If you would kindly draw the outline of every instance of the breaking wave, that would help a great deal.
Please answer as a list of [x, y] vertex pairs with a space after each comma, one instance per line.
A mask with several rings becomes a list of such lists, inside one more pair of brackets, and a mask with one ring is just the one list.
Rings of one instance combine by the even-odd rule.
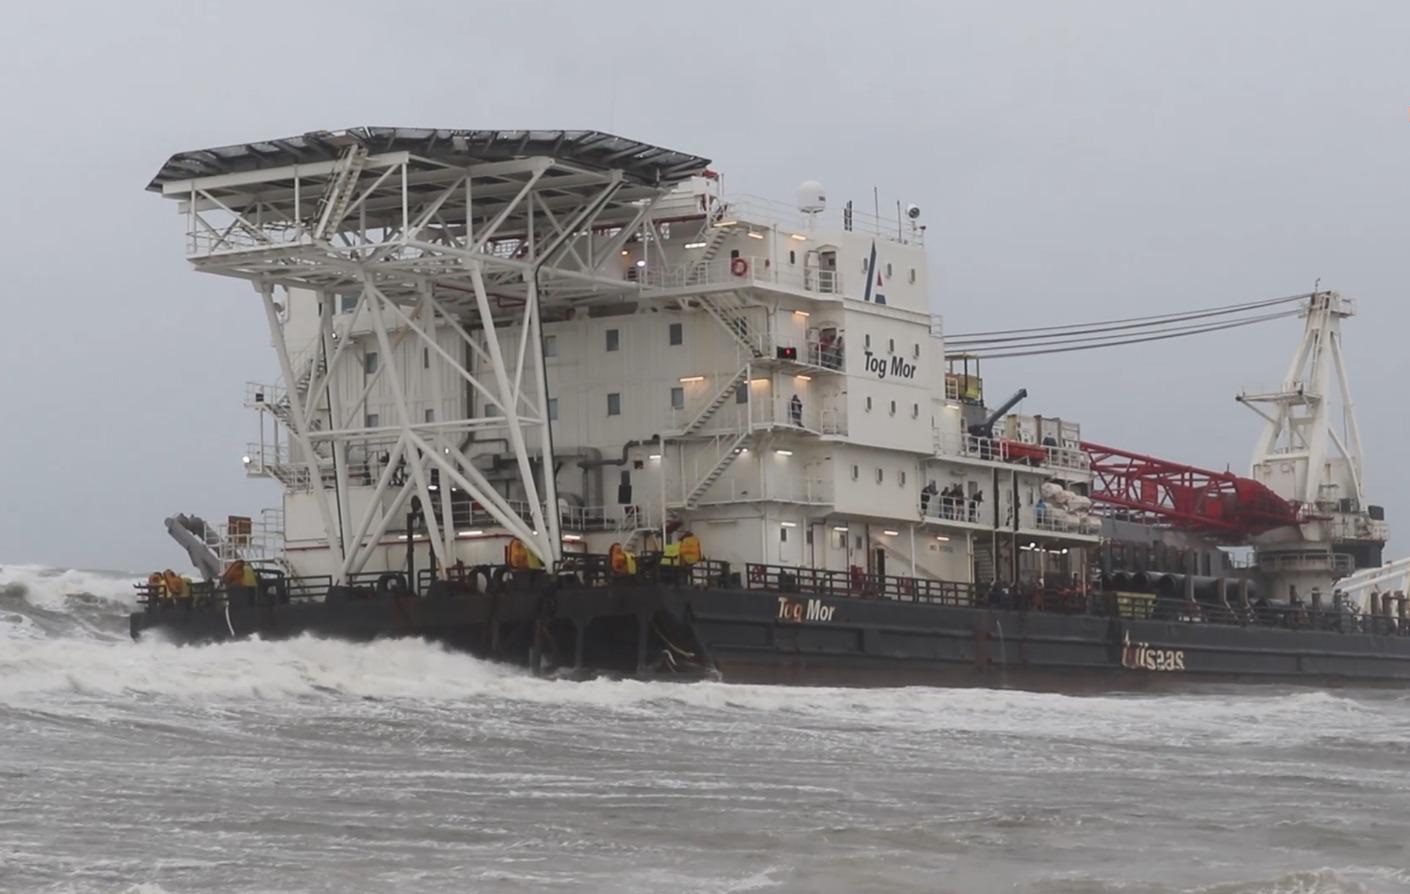
[[1315, 691], [1224, 692], [1150, 696], [1065, 696], [1017, 691], [910, 688], [864, 690], [598, 679], [580, 682], [536, 678], [524, 672], [415, 640], [387, 640], [360, 645], [311, 637], [271, 642], [254, 640], [218, 645], [178, 646], [153, 636], [134, 643], [127, 636], [127, 613], [133, 605], [132, 576], [8, 565], [0, 575], [0, 705], [56, 707], [64, 694], [122, 700], [159, 698], [282, 701], [357, 699], [433, 702], [525, 703], [641, 715], [681, 710], [715, 716], [787, 715], [801, 723], [843, 730], [888, 729], [982, 736], [1057, 736], [1071, 742], [1145, 742], [1157, 728], [1165, 745], [1218, 743], [1239, 746], [1381, 742], [1395, 749], [1410, 741], [1410, 723], [1396, 720], [1410, 712], [1384, 710], [1387, 700], [1406, 700], [1397, 694], [1372, 697]]
[[36, 640], [62, 638], [116, 639], [126, 634], [128, 613], [136, 603], [136, 575], [114, 572], [53, 569], [30, 565], [2, 565], [0, 569], [0, 640]]

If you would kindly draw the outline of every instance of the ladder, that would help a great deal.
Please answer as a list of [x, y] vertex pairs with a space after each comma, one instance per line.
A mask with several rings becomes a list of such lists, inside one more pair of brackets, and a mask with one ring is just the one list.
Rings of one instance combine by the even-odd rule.
[[685, 507], [691, 509], [698, 508], [699, 501], [719, 479], [745, 449], [745, 443], [752, 434], [748, 428], [729, 441], [725, 449], [705, 476], [692, 488], [685, 501]]
[[746, 364], [737, 371], [732, 378], [725, 383], [706, 405], [685, 427], [676, 437], [690, 436], [700, 431], [719, 408], [733, 395], [740, 384], [747, 380], [750, 374], [750, 365]]
[[368, 150], [359, 143], [348, 147], [340, 158], [322, 199], [317, 222], [312, 238], [321, 241], [326, 240], [329, 233], [335, 230], [347, 213], [356, 195], [358, 182], [368, 157]]
[[755, 334], [745, 311], [746, 305], [736, 292], [728, 295], [701, 295], [696, 298], [698, 305], [727, 331], [735, 341], [755, 359], [762, 359], [765, 355], [761, 338]]
[[704, 248], [699, 258], [688, 269], [684, 281], [686, 285], [698, 285], [708, 281], [709, 266], [717, 256], [731, 233], [730, 228], [712, 226]]

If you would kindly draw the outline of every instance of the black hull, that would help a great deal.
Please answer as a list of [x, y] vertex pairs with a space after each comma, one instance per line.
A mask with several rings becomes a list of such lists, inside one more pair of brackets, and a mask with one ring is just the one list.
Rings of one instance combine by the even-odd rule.
[[1005, 687], [1065, 691], [1178, 688], [1198, 683], [1273, 683], [1321, 686], [1410, 684], [1410, 640], [1388, 622], [1373, 633], [945, 606], [888, 600], [637, 584], [550, 592], [528, 589], [485, 595], [441, 591], [425, 598], [370, 593], [364, 598], [258, 606], [163, 607], [132, 614], [133, 636], [154, 629], [179, 642], [216, 642], [256, 635], [270, 640], [308, 634], [360, 641], [399, 636], [420, 637], [483, 657], [549, 670], [692, 679], [709, 676], [735, 682], [805, 685], [917, 685]]

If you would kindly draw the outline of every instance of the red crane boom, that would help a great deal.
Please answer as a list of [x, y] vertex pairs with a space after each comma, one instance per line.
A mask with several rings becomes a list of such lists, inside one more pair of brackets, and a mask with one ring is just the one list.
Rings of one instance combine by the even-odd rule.
[[1175, 525], [1235, 539], [1250, 537], [1280, 527], [1299, 523], [1298, 508], [1261, 483], [1226, 472], [1216, 472], [1083, 441], [1082, 448], [1090, 457], [1093, 480], [1091, 498], [1096, 502], [1166, 518]]

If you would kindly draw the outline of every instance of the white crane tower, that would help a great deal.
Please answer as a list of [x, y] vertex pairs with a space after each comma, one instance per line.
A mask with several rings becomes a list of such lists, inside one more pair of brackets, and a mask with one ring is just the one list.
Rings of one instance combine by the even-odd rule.
[[[178, 202], [187, 222], [186, 257], [197, 270], [249, 280], [260, 295], [282, 374], [282, 386], [253, 395], [289, 432], [282, 453], [245, 458], [269, 469], [308, 518], [321, 517], [335, 584], [362, 570], [395, 520], [419, 499], [427, 539], [440, 563], [454, 562], [453, 486], [549, 564], [562, 556], [541, 329], [544, 315], [581, 313], [634, 287], [613, 264], [662, 198], [708, 163], [702, 158], [594, 131], [452, 130], [367, 127], [180, 153], [166, 163], [148, 188]], [[498, 457], [512, 481], [497, 487], [471, 462], [469, 444], [504, 443]], [[386, 397], [376, 415], [366, 408], [373, 388]], [[367, 358], [372, 349], [348, 350], [353, 341], [379, 349], [380, 364]]]
[[[1280, 583], [1325, 585], [1354, 569], [1378, 565], [1387, 533], [1381, 508], [1365, 504], [1363, 457], [1345, 361], [1340, 323], [1355, 313], [1354, 303], [1333, 291], [1314, 292], [1302, 313], [1307, 324], [1283, 380], [1274, 388], [1242, 391], [1236, 398], [1265, 420], [1252, 460], [1252, 477], [1298, 507], [1303, 523], [1298, 529], [1283, 529], [1266, 536], [1258, 545], [1260, 569]], [[1279, 597], [1286, 588], [1276, 587]]]

